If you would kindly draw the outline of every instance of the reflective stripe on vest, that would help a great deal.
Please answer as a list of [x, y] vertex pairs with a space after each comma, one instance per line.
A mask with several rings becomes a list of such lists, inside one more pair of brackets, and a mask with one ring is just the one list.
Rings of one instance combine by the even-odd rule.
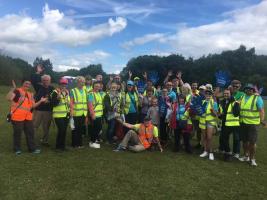
[[141, 124], [138, 132], [139, 139], [140, 141], [143, 145], [145, 149], [149, 148], [151, 145], [153, 139], [153, 135], [154, 127], [152, 124], [147, 127], [146, 128], [144, 124]]
[[93, 88], [94, 87], [90, 86], [89, 87], [85, 85], [84, 84], [83, 89], [87, 92], [87, 96], [91, 91], [92, 93]]
[[[70, 110], [69, 107], [70, 103], [70, 99], [69, 95], [63, 96], [65, 95], [60, 94], [60, 100], [58, 105], [54, 107], [53, 108], [53, 117], [56, 118], [62, 118], [66, 117]], [[58, 93], [55, 89], [54, 92]]]
[[103, 115], [103, 100], [101, 95], [100, 92], [94, 92], [90, 93], [93, 94], [94, 99], [93, 101], [93, 105], [96, 118], [97, 117], [102, 117]]
[[72, 88], [72, 92], [74, 96], [74, 103], [73, 116], [87, 116], [88, 109], [87, 104], [87, 97], [86, 92], [87, 91], [83, 90], [83, 94], [81, 94], [78, 88], [74, 88], [73, 90]]
[[[125, 100], [124, 113], [126, 114], [130, 113], [129, 112], [131, 101], [130, 97], [128, 93], [126, 93], [125, 96]], [[137, 113], [138, 105], [138, 97], [136, 93], [134, 92], [135, 107]]]
[[[216, 118], [217, 117], [214, 117], [210, 110], [212, 107], [213, 109], [213, 105], [214, 103], [212, 99], [208, 102], [208, 104], [206, 110], [206, 112], [200, 117], [199, 122], [199, 128], [204, 129], [206, 129], [206, 124], [208, 123], [214, 126], [216, 126], [217, 123]], [[205, 101], [205, 99], [203, 102], [204, 105]]]
[[240, 125], [239, 120], [240, 120], [239, 117], [235, 117], [233, 114], [233, 106], [235, 102], [233, 103], [231, 103], [229, 104], [226, 116], [226, 119], [225, 126], [238, 126]]
[[253, 124], [257, 125], [260, 124], [260, 116], [259, 112], [257, 108], [257, 102], [258, 96], [254, 95], [252, 95], [252, 97], [251, 95], [246, 103], [245, 101], [245, 97], [242, 98], [240, 107], [241, 107], [240, 117], [240, 121], [243, 123], [248, 124]]
[[18, 89], [18, 90], [20, 94], [20, 97], [17, 103], [13, 102], [12, 101], [11, 107], [11, 111], [12, 115], [11, 118], [13, 121], [17, 121], [32, 120], [32, 114], [31, 109], [32, 111], [34, 101], [33, 96], [30, 92], [26, 92], [21, 88]]
[[186, 97], [186, 101], [185, 102], [186, 104], [190, 102], [191, 101], [192, 95], [190, 94], [189, 93]]

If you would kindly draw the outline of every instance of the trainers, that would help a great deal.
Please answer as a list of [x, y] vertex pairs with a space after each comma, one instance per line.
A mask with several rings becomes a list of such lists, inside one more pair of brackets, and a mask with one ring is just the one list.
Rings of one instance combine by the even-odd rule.
[[100, 144], [91, 142], [89, 144], [90, 149], [91, 148], [99, 149], [100, 148]]
[[209, 153], [209, 160], [214, 160], [214, 154], [213, 153]]
[[238, 155], [237, 153], [233, 155], [234, 158], [239, 159], [240, 158], [239, 153]]
[[252, 159], [251, 162], [251, 166], [255, 166], [256, 168], [257, 164], [257, 162], [256, 164], [255, 159]]
[[41, 150], [39, 149], [34, 150], [32, 153], [35, 154], [40, 154], [41, 152]]
[[117, 152], [122, 152], [126, 150], [126, 148], [120, 146], [120, 145], [115, 149], [112, 151]]
[[207, 157], [209, 155], [208, 152], [204, 151], [200, 156], [202, 158]]
[[17, 155], [21, 155], [22, 151], [18, 150], [14, 153]]
[[239, 161], [244, 162], [249, 162], [249, 157], [245, 156], [240, 158], [239, 157]]

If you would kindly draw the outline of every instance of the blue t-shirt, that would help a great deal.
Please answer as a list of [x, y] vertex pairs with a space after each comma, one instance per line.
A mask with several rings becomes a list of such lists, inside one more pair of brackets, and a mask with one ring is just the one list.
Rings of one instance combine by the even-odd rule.
[[171, 102], [175, 102], [176, 100], [176, 93], [173, 91], [169, 91], [168, 93], [169, 99], [170, 97]]
[[89, 93], [88, 96], [88, 102], [93, 103], [94, 99], [94, 97], [93, 93]]
[[[264, 103], [262, 97], [260, 96], [258, 96], [257, 100], [256, 105], [258, 109], [259, 110], [260, 110], [264, 107]], [[247, 102], [251, 96], [245, 95], [244, 98], [245, 98], [245, 102]]]
[[130, 97], [130, 104], [129, 113], [136, 113], [137, 112], [135, 106], [136, 105], [135, 102], [136, 104], [135, 99], [135, 95], [132, 93], [128, 93]]
[[176, 120], [180, 120], [183, 119], [186, 109], [185, 110], [185, 105], [179, 105], [177, 109], [176, 116]]
[[166, 103], [166, 102], [162, 96], [161, 95], [158, 99], [159, 111], [161, 117], [165, 117], [167, 113], [167, 109], [168, 107]]

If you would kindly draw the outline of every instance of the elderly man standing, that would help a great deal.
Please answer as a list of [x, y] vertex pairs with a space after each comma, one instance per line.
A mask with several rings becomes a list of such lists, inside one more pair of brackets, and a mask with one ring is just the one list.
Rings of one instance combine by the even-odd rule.
[[[47, 101], [41, 103], [40, 105], [35, 108], [35, 111], [33, 116], [33, 120], [35, 131], [35, 133], [39, 133], [37, 131], [40, 126], [41, 124], [42, 126], [43, 134], [41, 138], [41, 144], [46, 145], [48, 145], [48, 143], [49, 129], [51, 124], [52, 118], [52, 108], [51, 104], [49, 100], [45, 100]], [[41, 100], [41, 98], [45, 98], [49, 99], [50, 95], [54, 89], [54, 88], [51, 84], [51, 79], [50, 75], [44, 75], [40, 78], [42, 83], [39, 88], [36, 94], [35, 95], [35, 101], [37, 102]]]

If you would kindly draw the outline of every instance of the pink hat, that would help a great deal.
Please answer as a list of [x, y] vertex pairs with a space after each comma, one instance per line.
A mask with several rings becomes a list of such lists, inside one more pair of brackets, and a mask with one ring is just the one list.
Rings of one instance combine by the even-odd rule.
[[59, 82], [61, 84], [68, 84], [68, 79], [67, 79], [63, 77], [62, 77]]

